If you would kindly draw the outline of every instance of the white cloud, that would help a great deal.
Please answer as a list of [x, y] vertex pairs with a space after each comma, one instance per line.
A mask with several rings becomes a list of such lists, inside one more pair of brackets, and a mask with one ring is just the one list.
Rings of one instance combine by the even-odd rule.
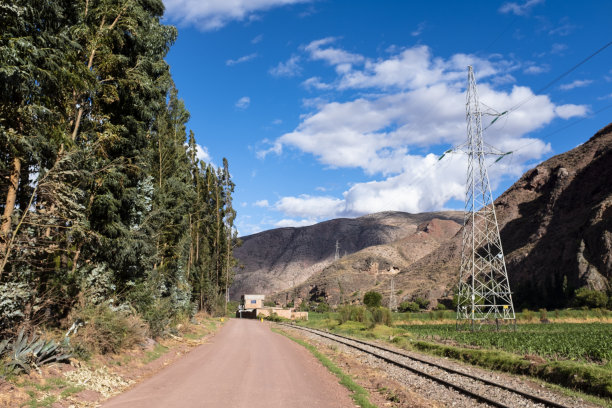
[[550, 66], [546, 64], [540, 66], [534, 65], [530, 65], [522, 71], [526, 74], [532, 74], [534, 75], [548, 72], [550, 70]]
[[561, 54], [567, 49], [567, 45], [565, 44], [558, 43], [554, 43], [552, 46], [550, 53], [553, 54]]
[[269, 72], [271, 75], [276, 76], [292, 77], [297, 76], [301, 74], [301, 68], [299, 64], [300, 57], [295, 55], [285, 62], [280, 62], [277, 66], [270, 69]]
[[240, 109], [245, 109], [249, 107], [251, 101], [249, 97], [247, 96], [243, 96], [245, 97], [241, 97], [235, 104], [236, 107]]
[[308, 89], [312, 89], [325, 90], [333, 88], [332, 84], [327, 84], [323, 82], [322, 82], [320, 77], [312, 77], [305, 80], [302, 84], [303, 86]]
[[333, 197], [315, 197], [308, 195], [302, 195], [298, 197], [283, 197], [273, 205], [275, 209], [282, 212], [287, 215], [293, 217], [314, 218], [324, 216], [341, 213], [343, 201]]
[[526, 0], [524, 3], [520, 4], [517, 2], [509, 2], [505, 3], [500, 7], [499, 11], [504, 14], [511, 13], [517, 15], [524, 15], [528, 13], [530, 9], [536, 5], [544, 2], [544, 0]]
[[220, 28], [232, 21], [251, 21], [257, 18], [256, 12], [263, 11], [278, 7], [301, 3], [306, 3], [313, 0], [204, 0], [164, 0], [165, 10], [165, 15], [173, 21], [177, 22], [182, 25], [193, 25], [205, 30], [212, 30]]
[[260, 34], [253, 38], [251, 41], [252, 44], [256, 44], [260, 43], [263, 39], [263, 34]]
[[279, 228], [296, 227], [300, 227], [309, 226], [317, 223], [318, 221], [319, 220], [311, 219], [303, 219], [299, 220], [289, 219], [281, 219], [281, 220], [275, 223], [275, 227]]
[[212, 159], [209, 152], [207, 147], [204, 147], [198, 144], [196, 146], [196, 158], [204, 162], [208, 163], [212, 161]]
[[559, 88], [562, 90], [569, 90], [580, 87], [584, 87], [589, 85], [594, 81], [592, 80], [576, 80], [570, 83], [560, 85]]
[[[466, 65], [473, 64], [478, 81], [478, 90], [484, 112], [503, 112], [514, 106], [521, 106], [500, 118], [485, 133], [486, 141], [501, 150], [514, 153], [490, 168], [490, 178], [494, 190], [504, 177], [519, 177], [528, 165], [550, 151], [550, 145], [526, 135], [547, 125], [554, 119], [585, 115], [588, 108], [582, 105], [555, 105], [547, 95], [536, 95], [527, 87], [515, 85], [510, 88], [497, 89], [499, 83], [508, 81], [508, 72], [519, 68], [518, 64], [502, 60], [498, 55], [488, 60], [465, 54], [457, 54], [446, 59], [434, 57], [428, 47], [417, 46], [375, 61], [362, 57], [360, 64], [339, 70], [338, 66], [346, 63], [344, 58], [319, 58], [334, 66], [337, 77], [329, 86], [346, 91], [354, 90], [356, 95], [340, 102], [314, 98], [307, 104], [313, 111], [302, 116], [299, 125], [293, 130], [268, 143], [269, 148], [257, 153], [262, 158], [271, 153], [281, 154], [286, 147], [312, 155], [322, 164], [332, 168], [358, 168], [371, 177], [371, 181], [355, 184], [343, 193], [342, 197], [304, 195], [282, 198], [272, 206], [289, 218], [313, 220], [342, 216], [354, 216], [378, 211], [393, 210], [416, 212], [442, 209], [451, 200], [463, 200], [466, 159], [464, 155], [452, 155], [439, 162], [437, 154], [421, 152], [442, 151], [448, 146], [461, 144], [465, 138], [465, 99]], [[324, 39], [313, 48], [324, 52], [333, 39]], [[493, 117], [483, 115], [483, 127], [490, 125]], [[337, 55], [342, 55], [341, 49], [333, 48]]]
[[563, 119], [568, 119], [577, 116], [581, 117], [585, 116], [588, 112], [588, 108], [583, 105], [567, 104], [555, 107], [555, 111], [556, 115]]
[[265, 199], [263, 200], [259, 200], [253, 203], [254, 206], [258, 207], [265, 208], [269, 207], [269, 203], [267, 199], [266, 201]]
[[227, 60], [226, 63], [227, 66], [231, 66], [245, 62], [246, 62], [253, 59], [257, 57], [257, 53], [251, 53], [253, 54], [246, 55], [234, 60], [232, 59]]
[[276, 119], [272, 121], [273, 126], [274, 125], [278, 125], [282, 124], [283, 120], [282, 122], [282, 119]]
[[346, 67], [346, 64], [356, 64], [364, 61], [364, 57], [360, 55], [351, 53], [338, 48], [329, 47], [328, 45], [336, 41], [336, 38], [332, 37], [329, 37], [313, 41], [304, 47], [304, 50], [309, 53], [311, 59], [316, 60], [321, 60], [325, 61], [331, 65], [338, 65]]
[[426, 22], [422, 22], [418, 24], [416, 29], [415, 30], [411, 32], [411, 36], [416, 36], [414, 37], [421, 35], [424, 30], [426, 27]]

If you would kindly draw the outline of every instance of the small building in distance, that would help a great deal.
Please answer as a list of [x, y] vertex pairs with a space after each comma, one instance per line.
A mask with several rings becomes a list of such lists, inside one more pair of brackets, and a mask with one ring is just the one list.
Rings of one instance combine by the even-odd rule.
[[265, 295], [249, 294], [245, 294], [241, 296], [241, 301], [239, 308], [236, 312], [236, 317], [241, 318], [252, 318], [267, 317], [273, 314], [283, 318], [292, 320], [301, 319], [308, 320], [308, 312], [295, 311], [293, 308], [271, 307], [264, 306]]

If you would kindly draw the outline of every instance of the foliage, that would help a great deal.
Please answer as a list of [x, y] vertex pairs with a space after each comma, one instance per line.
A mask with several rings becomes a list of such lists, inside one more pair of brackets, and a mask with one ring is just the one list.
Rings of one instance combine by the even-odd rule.
[[36, 368], [49, 363], [66, 361], [72, 356], [65, 352], [63, 347], [53, 340], [48, 340], [40, 338], [35, 333], [30, 336], [25, 333], [23, 327], [14, 341], [5, 340], [0, 343], [0, 358], [6, 357], [5, 370], [9, 372], [16, 373], [24, 372], [29, 373], [32, 368]]
[[375, 324], [382, 324], [388, 326], [392, 326], [393, 322], [393, 318], [390, 309], [383, 307], [371, 308], [372, 319]]
[[0, 284], [0, 333], [10, 330], [17, 325], [19, 321], [25, 317], [25, 308], [28, 301], [32, 295], [32, 291], [25, 282], [7, 282]]
[[606, 308], [608, 301], [608, 296], [603, 292], [592, 290], [588, 288], [584, 287], [579, 289], [575, 291], [574, 298], [573, 302], [574, 306], [580, 307], [595, 308]]
[[[240, 244], [234, 224], [236, 213], [231, 202], [234, 188], [226, 158], [219, 168], [198, 159], [196, 137], [186, 126], [190, 116], [173, 83], [165, 58], [177, 35], [176, 28], [163, 24], [162, 16], [164, 8], [161, 0], [130, 2], [115, 0], [88, 2], [16, 0], [1, 6], [0, 52], [0, 179], [9, 181], [0, 186], [0, 338], [22, 322], [53, 325], [71, 315], [87, 315], [91, 323], [78, 333], [92, 331], [86, 346], [107, 353], [125, 345], [96, 344], [93, 333], [131, 337], [128, 320], [144, 319], [152, 336], [161, 336], [174, 321], [202, 309], [220, 315], [226, 313], [225, 297], [233, 280], [236, 263], [232, 251]], [[122, 310], [113, 321], [106, 309]], [[101, 306], [101, 316], [88, 315]]]
[[430, 303], [430, 301], [421, 297], [416, 297], [414, 300], [414, 302], [418, 305], [419, 309], [427, 309]]
[[369, 291], [364, 294], [363, 302], [366, 306], [371, 307], [377, 307], [381, 306], [382, 296], [380, 293], [373, 291]]
[[570, 323], [538, 324], [520, 324], [516, 331], [509, 329], [500, 332], [492, 331], [457, 331], [455, 325], [404, 325], [398, 326], [420, 339], [427, 340], [451, 340], [465, 345], [504, 350], [523, 354], [538, 355], [549, 358], [560, 359], [577, 359], [591, 361], [607, 362], [612, 360], [612, 350], [609, 346], [609, 334], [612, 330], [612, 324], [606, 323], [588, 323], [578, 324]]
[[324, 302], [320, 302], [316, 305], [315, 310], [318, 313], [325, 313], [330, 311], [330, 307], [327, 303], [323, 301]]
[[141, 319], [134, 315], [118, 311], [114, 311], [106, 304], [95, 306], [88, 306], [76, 312], [74, 317], [85, 323], [71, 339], [71, 344], [75, 347], [84, 349], [92, 353], [106, 354], [107, 353], [118, 353], [121, 349], [131, 347], [142, 342], [146, 334], [146, 326]]
[[418, 312], [419, 310], [419, 306], [416, 302], [412, 302], [404, 301], [405, 302], [401, 302], [398, 308], [399, 313], [400, 312]]

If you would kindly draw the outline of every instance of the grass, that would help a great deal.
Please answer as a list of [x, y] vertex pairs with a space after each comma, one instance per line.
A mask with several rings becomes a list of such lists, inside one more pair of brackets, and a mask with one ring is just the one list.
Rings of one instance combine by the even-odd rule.
[[[612, 325], [608, 322], [612, 312], [600, 310], [565, 310], [548, 312], [544, 315], [554, 324], [526, 323], [540, 318], [541, 312], [524, 311], [518, 315], [519, 323], [516, 332], [509, 330], [497, 332], [486, 331], [476, 332], [457, 332], [454, 324], [441, 324], [435, 319], [427, 321], [428, 316], [454, 316], [454, 311], [438, 311], [430, 313], [418, 313], [420, 321], [409, 319], [409, 324], [399, 324], [394, 327], [380, 326], [370, 329], [362, 323], [348, 321], [341, 325], [334, 313], [320, 314], [310, 313], [309, 321], [301, 324], [349, 336], [390, 341], [400, 347], [449, 358], [490, 369], [527, 376], [599, 398], [599, 404], [612, 405], [612, 350], [609, 345], [609, 335]], [[561, 323], [567, 321], [577, 321], [582, 323]]]
[[337, 376], [340, 381], [340, 383], [352, 392], [351, 396], [357, 405], [363, 408], [378, 408], [370, 402], [368, 392], [362, 387], [353, 381], [351, 377], [345, 373], [326, 356], [320, 352], [313, 346], [299, 339], [293, 337], [281, 330], [274, 329], [272, 330], [285, 336], [295, 342], [301, 345], [311, 352], [328, 370]]
[[158, 343], [157, 343], [152, 351], [150, 351], [146, 352], [143, 362], [146, 364], [151, 362], [162, 356], [164, 354], [170, 349]]

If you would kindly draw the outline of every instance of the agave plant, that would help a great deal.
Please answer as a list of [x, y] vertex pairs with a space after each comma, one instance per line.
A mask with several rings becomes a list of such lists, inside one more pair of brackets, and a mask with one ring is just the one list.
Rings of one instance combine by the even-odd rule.
[[48, 340], [40, 338], [35, 334], [30, 337], [24, 334], [23, 328], [17, 338], [10, 346], [6, 340], [0, 344], [0, 356], [4, 347], [4, 352], [8, 357], [7, 368], [14, 373], [18, 373], [22, 372], [29, 373], [32, 367], [37, 369], [42, 365], [54, 362], [61, 362], [66, 360], [72, 356], [64, 351], [54, 340]]

